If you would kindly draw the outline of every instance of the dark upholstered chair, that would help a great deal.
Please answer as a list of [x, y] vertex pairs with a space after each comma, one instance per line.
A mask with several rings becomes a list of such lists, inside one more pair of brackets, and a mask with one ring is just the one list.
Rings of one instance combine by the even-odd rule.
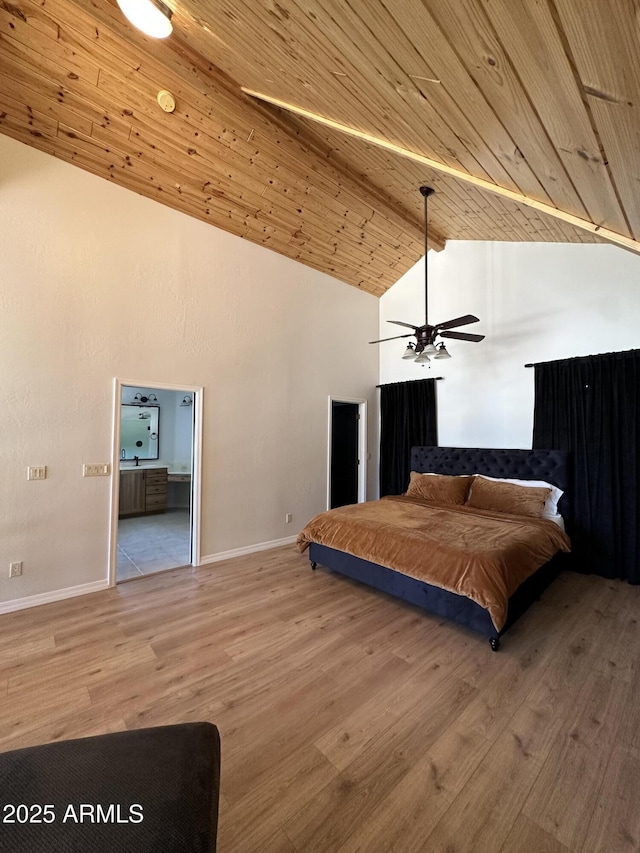
[[220, 741], [217, 728], [209, 723], [191, 723], [129, 731], [32, 747], [0, 754], [0, 853], [211, 853], [216, 850], [220, 769]]

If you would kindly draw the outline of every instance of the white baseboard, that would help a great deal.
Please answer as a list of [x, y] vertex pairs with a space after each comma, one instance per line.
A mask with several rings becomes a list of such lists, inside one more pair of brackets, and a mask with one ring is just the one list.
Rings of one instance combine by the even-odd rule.
[[109, 588], [109, 584], [107, 580], [102, 580], [33, 595], [0, 603], [0, 615], [62, 600], [90, 593], [101, 591]]
[[295, 535], [289, 537], [263, 542], [226, 551], [211, 555], [201, 557], [199, 565], [203, 565], [217, 562], [240, 556], [271, 549], [286, 545], [295, 543], [297, 537]]

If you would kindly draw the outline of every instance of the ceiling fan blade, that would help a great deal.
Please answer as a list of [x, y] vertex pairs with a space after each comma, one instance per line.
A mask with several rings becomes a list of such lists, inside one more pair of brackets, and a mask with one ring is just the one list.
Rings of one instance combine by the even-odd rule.
[[370, 344], [374, 344], [386, 341], [399, 339], [402, 338], [412, 337], [415, 335], [411, 334], [406, 334], [393, 337], [378, 340], [369, 342]]
[[454, 328], [472, 323], [479, 322], [479, 319], [473, 315], [465, 315], [434, 326], [438, 330], [442, 330]]
[[412, 324], [405, 323], [400, 321], [396, 321], [388, 320], [387, 322], [393, 323], [399, 325], [414, 329], [414, 330], [419, 328], [421, 328]]
[[450, 331], [443, 331], [439, 333], [441, 337], [474, 342], [479, 342], [483, 340], [485, 336], [483, 335], [473, 334], [460, 332]]

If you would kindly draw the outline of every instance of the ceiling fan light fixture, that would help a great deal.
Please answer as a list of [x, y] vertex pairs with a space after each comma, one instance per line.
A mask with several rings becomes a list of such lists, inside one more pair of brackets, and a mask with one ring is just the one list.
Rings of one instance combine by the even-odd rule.
[[424, 352], [431, 356], [435, 356], [437, 352], [437, 348], [434, 343], [430, 343], [425, 346]]
[[417, 363], [422, 363], [420, 364], [428, 363], [430, 360], [429, 354], [424, 349], [415, 359], [416, 364]]
[[166, 38], [172, 33], [173, 27], [171, 22], [172, 10], [160, 0], [117, 0], [118, 5], [125, 16], [133, 25], [147, 35], [154, 38]]
[[437, 353], [433, 356], [435, 360], [436, 359], [448, 359], [452, 357], [448, 352], [444, 343], [440, 343], [437, 348]]
[[402, 359], [408, 360], [411, 359], [415, 359], [416, 353], [413, 344], [409, 343], [402, 356]]

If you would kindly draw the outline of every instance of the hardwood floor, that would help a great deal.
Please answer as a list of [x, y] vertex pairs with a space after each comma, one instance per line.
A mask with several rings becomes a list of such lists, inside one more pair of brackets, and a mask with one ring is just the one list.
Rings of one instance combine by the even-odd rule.
[[197, 569], [181, 569], [126, 584], [109, 591], [0, 617], [0, 750], [129, 728], [207, 719], [218, 724], [223, 744], [219, 839], [219, 853], [466, 853], [616, 853], [640, 848], [640, 587], [572, 574], [564, 575], [506, 636], [497, 655], [480, 636], [320, 569], [311, 573], [307, 559], [290, 546]]

